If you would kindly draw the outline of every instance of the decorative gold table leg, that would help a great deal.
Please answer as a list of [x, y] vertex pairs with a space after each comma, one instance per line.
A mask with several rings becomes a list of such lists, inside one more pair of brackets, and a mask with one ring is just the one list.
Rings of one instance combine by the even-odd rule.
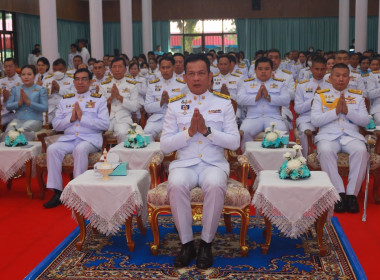
[[132, 239], [132, 232], [131, 234], [132, 228], [132, 219], [133, 215], [129, 216], [131, 217], [128, 217], [125, 223], [126, 238], [127, 244], [128, 247], [130, 252], [133, 252], [134, 250], [135, 244]]
[[25, 176], [26, 174], [26, 180], [27, 194], [31, 200], [33, 198], [33, 194], [31, 190], [31, 181], [32, 165], [32, 161], [31, 159], [26, 162]]
[[83, 215], [76, 211], [74, 211], [74, 213], [76, 217], [80, 230], [80, 233], [79, 240], [76, 244], [76, 248], [78, 251], [82, 251], [81, 250], [85, 240], [86, 232], [85, 221]]
[[317, 236], [318, 246], [320, 253], [321, 256], [326, 256], [327, 254], [327, 248], [323, 242], [323, 230], [326, 220], [328, 212], [326, 211], [318, 218], [317, 223]]
[[262, 245], [262, 254], [265, 255], [267, 254], [271, 241], [272, 230], [271, 223], [264, 215], [265, 227], [266, 225], [265, 232], [265, 238], [266, 236], [265, 244]]
[[146, 227], [144, 226], [142, 221], [141, 216], [137, 215], [139, 216], [136, 216], [137, 222], [138, 227], [142, 235], [145, 235], [147, 231]]

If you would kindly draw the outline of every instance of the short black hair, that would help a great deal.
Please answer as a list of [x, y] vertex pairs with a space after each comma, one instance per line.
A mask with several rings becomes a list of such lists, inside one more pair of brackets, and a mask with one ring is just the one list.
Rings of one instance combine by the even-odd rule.
[[341, 54], [345, 54], [349, 56], [349, 53], [345, 50], [340, 50], [336, 52], [335, 55]]
[[88, 64], [92, 61], [94, 61], [94, 64], [97, 60], [96, 59], [91, 57], [90, 59], [89, 57], [87, 64]]
[[156, 58], [151, 58], [150, 57], [149, 62], [152, 60], [157, 64], [158, 63]]
[[125, 68], [127, 65], [125, 59], [119, 56], [117, 57], [115, 57], [111, 62], [110, 66], [112, 69], [112, 67], [115, 62], [122, 61]]
[[140, 64], [140, 68], [144, 68], [142, 67], [146, 65], [149, 70], [149, 66], [147, 62], [143, 62]]
[[327, 64], [327, 60], [323, 57], [318, 55], [316, 55], [312, 57], [312, 64], [317, 63], [321, 63], [325, 65]]
[[145, 54], [141, 54], [137, 57], [140, 58], [142, 58], [144, 61], [145, 63], [147, 60], [147, 56], [146, 58]]
[[23, 69], [27, 68], [31, 69], [35, 77], [36, 73], [36, 67], [33, 65], [25, 65], [21, 68], [20, 75], [22, 73]]
[[73, 45], [72, 43], [70, 47], [75, 47], [78, 51], [78, 47], [77, 44], [73, 43]]
[[335, 71], [333, 70], [336, 69], [347, 69], [350, 73], [350, 70], [348, 66], [346, 64], [342, 63], [337, 63], [339, 64], [335, 64], [332, 68], [331, 72]]
[[201, 53], [197, 53], [199, 54], [192, 54], [187, 57], [185, 61], [184, 68], [185, 66], [185, 73], [187, 73], [187, 64], [190, 63], [198, 61], [202, 61], [205, 62], [207, 69], [208, 73], [210, 73], [210, 62], [205, 54]]
[[136, 65], [138, 69], [140, 68], [139, 64], [135, 62], [131, 62], [129, 65], [129, 69]]
[[48, 66], [47, 71], [50, 69], [50, 64], [49, 60], [45, 57], [41, 57], [37, 60], [37, 64], [40, 62], [44, 63], [43, 64]]
[[366, 56], [362, 56], [359, 61], [359, 64], [363, 63], [361, 62], [368, 59], [369, 62], [370, 60], [370, 58]]
[[175, 62], [173, 58], [172, 57], [165, 56], [161, 57], [161, 58], [159, 62], [159, 64], [160, 66], [162, 62], [165, 61], [169, 61], [174, 67]]
[[218, 56], [217, 59], [218, 63], [220, 62], [218, 61], [222, 58], [225, 58], [229, 60], [229, 63], [231, 63], [231, 57], [234, 57], [232, 56], [223, 54], [223, 55]]
[[122, 53], [121, 55], [120, 53], [120, 56], [125, 58], [125, 59], [129, 61], [130, 60], [128, 56], [127, 55]]
[[150, 55], [154, 55], [154, 52], [153, 51], [150, 51], [146, 54], [149, 56]]
[[53, 63], [53, 66], [58, 66], [56, 65], [62, 64], [66, 69], [67, 67], [67, 65], [64, 59], [60, 58], [56, 59]]
[[8, 58], [7, 58], [3, 61], [5, 62], [3, 63], [11, 61], [12, 62], [16, 65], [18, 65], [16, 59], [12, 57]]
[[270, 49], [267, 51], [268, 56], [269, 54], [270, 53], [277, 53], [281, 59], [281, 54], [279, 50], [274, 48]]
[[273, 64], [272, 60], [266, 57], [262, 57], [258, 58], [255, 62], [255, 70], [256, 70], [259, 64], [262, 63], [269, 63], [271, 67], [272, 70], [273, 68]]
[[77, 74], [83, 72], [87, 73], [88, 75], [89, 80], [92, 80], [93, 74], [86, 68], [80, 68], [82, 69], [78, 69], [74, 74], [74, 79], [75, 79]]
[[236, 64], [237, 63], [236, 58], [236, 57], [230, 54], [229, 53], [228, 57], [231, 63], [234, 62]]
[[173, 57], [179, 56], [183, 58], [184, 60], [185, 58], [185, 56], [181, 53], [176, 53], [171, 57], [175, 58]]
[[73, 59], [78, 58], [80, 58], [83, 63], [83, 57], [80, 55], [75, 55]]

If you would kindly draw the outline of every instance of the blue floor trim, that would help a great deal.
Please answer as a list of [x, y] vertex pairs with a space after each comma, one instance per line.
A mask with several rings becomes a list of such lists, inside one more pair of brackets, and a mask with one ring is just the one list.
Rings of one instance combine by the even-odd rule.
[[366, 274], [365, 273], [354, 251], [339, 222], [337, 217], [332, 217], [332, 222], [340, 240], [353, 268], [354, 272], [358, 279], [363, 280], [367, 280]]
[[26, 280], [32, 280], [39, 276], [48, 265], [58, 256], [60, 252], [70, 244], [78, 235], [80, 233], [79, 226], [77, 226], [57, 247], [39, 264], [23, 279]]

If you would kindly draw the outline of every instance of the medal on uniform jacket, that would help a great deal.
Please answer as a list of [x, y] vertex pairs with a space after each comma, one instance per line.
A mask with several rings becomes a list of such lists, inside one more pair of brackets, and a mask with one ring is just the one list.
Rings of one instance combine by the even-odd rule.
[[91, 100], [89, 101], [87, 101], [85, 107], [86, 108], [95, 108], [95, 103], [97, 103]]
[[254, 88], [258, 86], [258, 84], [252, 83], [250, 84], [250, 88]]
[[124, 93], [126, 93], [130, 92], [130, 89], [129, 88], [125, 88], [121, 91]]
[[313, 88], [305, 88], [306, 93], [313, 93]]
[[271, 85], [270, 84], [270, 88], [278, 88], [278, 85], [274, 83]]
[[188, 105], [181, 105], [181, 109], [184, 111], [182, 112], [185, 116], [187, 113], [187, 109], [188, 111], [190, 106]]
[[347, 96], [349, 97], [345, 97], [346, 104], [356, 104], [356, 102], [355, 97]]
[[162, 86], [160, 85], [155, 85], [155, 91], [160, 91]]

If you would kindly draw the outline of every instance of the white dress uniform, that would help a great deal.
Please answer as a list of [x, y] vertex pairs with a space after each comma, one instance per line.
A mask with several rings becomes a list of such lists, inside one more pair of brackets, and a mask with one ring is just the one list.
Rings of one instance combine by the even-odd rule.
[[112, 76], [108, 76], [104, 75], [101, 79], [97, 79], [95, 75], [94, 74], [92, 81], [92, 86], [91, 84], [90, 89], [91, 93], [96, 93], [96, 86], [98, 86], [100, 91], [100, 89], [102, 82], [106, 81], [108, 79], [112, 79]]
[[163, 78], [154, 80], [149, 82], [144, 106], [145, 110], [148, 114], [152, 114], [148, 119], [146, 125], [144, 129], [144, 134], [150, 134], [154, 140], [159, 134], [162, 130], [164, 121], [164, 117], [167, 110], [167, 104], [163, 104], [161, 108], [160, 104], [163, 91], [168, 91], [169, 99], [177, 95], [182, 92], [184, 88], [188, 88], [186, 84], [183, 80], [172, 78], [168, 80], [164, 80]]
[[9, 123], [14, 117], [14, 113], [7, 110], [3, 100], [3, 96], [2, 92], [4, 88], [10, 92], [12, 88], [16, 86], [20, 86], [22, 83], [21, 78], [17, 75], [19, 74], [16, 74], [12, 77], [5, 77], [0, 79], [0, 95], [2, 107], [1, 108], [1, 124], [4, 125]]
[[68, 54], [68, 62], [67, 60], [68, 64], [68, 67], [72, 69], [73, 68], [74, 68], [73, 60], [75, 56], [81, 54], [78, 52], [72, 53], [72, 52]]
[[[53, 123], [53, 128], [57, 131], [64, 131], [64, 135], [59, 138], [56, 143], [49, 146], [47, 150], [47, 165], [48, 169], [47, 188], [62, 190], [62, 162], [65, 155], [71, 153], [73, 154], [74, 162], [74, 172], [73, 170], [74, 179], [88, 169], [88, 155], [101, 149], [102, 143], [102, 131], [108, 130], [109, 124], [109, 118], [106, 99], [99, 94], [93, 93], [89, 91], [83, 94], [70, 93], [64, 96], [59, 105]], [[74, 105], [77, 101], [83, 113], [80, 121], [70, 122]]]
[[216, 75], [219, 71], [218, 67], [214, 64], [211, 64], [210, 67], [210, 71], [214, 74], [212, 75]]
[[[365, 174], [367, 162], [369, 156], [365, 144], [365, 140], [362, 134], [359, 133], [359, 126], [365, 127], [370, 121], [369, 117], [362, 94], [362, 91], [354, 89], [345, 89], [344, 93], [348, 111], [347, 115], [341, 113], [337, 115], [335, 108], [341, 93], [330, 86], [330, 88], [318, 91], [319, 94], [315, 95], [311, 111], [311, 122], [314, 127], [319, 127], [319, 131], [315, 138], [315, 142], [317, 146], [318, 157], [323, 171], [327, 172], [334, 186], [339, 193], [344, 193], [357, 196], [360, 190]], [[349, 176], [348, 180], [347, 191], [345, 191], [343, 182], [338, 172], [337, 163], [337, 153], [342, 152], [349, 154]]]
[[232, 72], [232, 73], [236, 74], [240, 76], [244, 79], [247, 79], [248, 77], [248, 70], [245, 66], [241, 65], [238, 65], [236, 64]]
[[295, 112], [299, 114], [298, 118], [296, 120], [296, 125], [298, 129], [300, 142], [302, 147], [302, 153], [305, 158], [307, 158], [308, 150], [308, 144], [307, 137], [303, 132], [308, 129], [314, 132], [315, 128], [311, 123], [311, 109], [312, 101], [317, 90], [326, 88], [327, 86], [324, 81], [324, 79], [320, 80], [313, 79], [303, 81], [299, 83], [296, 90], [295, 101], [295, 107], [294, 105]]
[[183, 73], [178, 74], [174, 72], [173, 74], [174, 78], [184, 80], [183, 76], [185, 75], [185, 71], [181, 72]]
[[75, 90], [74, 88], [72, 75], [66, 74], [65, 74], [63, 78], [59, 80], [56, 80], [60, 88], [58, 92], [52, 92], [52, 83], [55, 79], [54, 76], [48, 76], [44, 82], [43, 86], [45, 86], [47, 90], [48, 96], [48, 111], [49, 123], [51, 123], [55, 116], [56, 111], [61, 100], [63, 96]]
[[[367, 97], [367, 93], [365, 85], [360, 73], [355, 70], [351, 70], [353, 71], [350, 71], [350, 81], [347, 88], [360, 90], [362, 91], [362, 95], [363, 97]], [[325, 76], [325, 81], [329, 82], [329, 77], [330, 79], [331, 72], [327, 72]]]
[[367, 83], [367, 91], [368, 99], [369, 97], [371, 103], [370, 112], [373, 117], [376, 124], [376, 125], [380, 125], [380, 70], [376, 71], [374, 71], [370, 73]]
[[83, 62], [86, 65], [88, 65], [88, 61], [90, 58], [91, 57], [89, 52], [87, 48], [85, 47], [84, 46], [81, 50], [80, 55], [82, 56]]
[[367, 72], [369, 73], [361, 74], [361, 78], [362, 78], [366, 91], [367, 96], [368, 98], [368, 93], [367, 89], [368, 85], [368, 80], [371, 72]]
[[297, 80], [299, 82], [306, 80], [308, 80], [312, 78], [312, 74], [310, 68], [311, 67], [304, 67], [306, 68], [302, 68], [299, 72]]
[[54, 74], [52, 73], [46, 72], [43, 74], [37, 73], [35, 76], [35, 82], [37, 82], [39, 77], [40, 79], [41, 77], [42, 84], [43, 82], [42, 86], [45, 86], [45, 81], [47, 78], [52, 76]]
[[255, 99], [262, 83], [261, 81], [255, 78], [245, 79], [238, 93], [237, 101], [239, 105], [247, 106], [247, 115], [240, 128], [244, 133], [243, 139], [241, 144], [242, 150], [247, 141], [252, 141], [256, 135], [265, 130], [265, 128], [269, 127], [271, 122], [276, 122], [276, 129], [283, 131], [287, 131], [287, 127], [281, 115], [280, 108], [282, 106], [288, 106], [290, 101], [290, 97], [286, 86], [284, 80], [270, 78], [269, 80], [264, 83], [269, 95], [271, 96], [271, 102], [262, 98], [257, 101]]
[[297, 78], [301, 69], [302, 69], [306, 66], [305, 65], [301, 63], [299, 61], [295, 63], [291, 66], [290, 70], [292, 73], [294, 81], [295, 80], [297, 80]]
[[[210, 243], [213, 239], [216, 232], [222, 211], [229, 173], [229, 164], [224, 157], [224, 149], [236, 150], [239, 146], [239, 133], [235, 118], [234, 111], [228, 96], [216, 92], [212, 93], [208, 91], [199, 96], [191, 93], [182, 94], [170, 100], [161, 137], [161, 149], [165, 154], [177, 150], [177, 158], [169, 165], [168, 193], [172, 214], [183, 245], [193, 239], [191, 206], [189, 198], [191, 189], [197, 186], [201, 187], [204, 194], [202, 223], [203, 227], [201, 237], [205, 242]], [[199, 109], [205, 120], [206, 126], [211, 128], [211, 134], [206, 137], [198, 132], [190, 138], [188, 131], [195, 108]]]
[[118, 99], [113, 99], [111, 103], [110, 116], [110, 125], [108, 130], [114, 132], [114, 136], [117, 137], [118, 144], [124, 141], [128, 130], [131, 126], [133, 122], [132, 117], [133, 112], [137, 111], [139, 106], [138, 93], [138, 89], [135, 82], [125, 77], [119, 80], [113, 78], [109, 79], [102, 83], [99, 92], [102, 95], [107, 99], [111, 96], [111, 89], [115, 83], [119, 91], [119, 93], [123, 98], [122, 104]]

